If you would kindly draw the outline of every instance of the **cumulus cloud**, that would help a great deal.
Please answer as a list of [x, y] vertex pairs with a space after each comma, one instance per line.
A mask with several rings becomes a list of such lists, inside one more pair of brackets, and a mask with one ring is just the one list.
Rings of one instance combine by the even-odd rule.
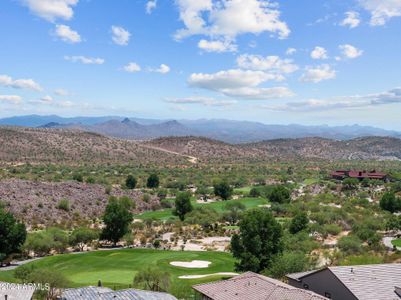
[[222, 71], [212, 74], [196, 73], [192, 74], [188, 80], [189, 86], [201, 88], [218, 92], [230, 97], [245, 99], [267, 99], [289, 97], [294, 95], [288, 88], [284, 87], [262, 88], [258, 86], [265, 82], [273, 80], [282, 80], [283, 76], [279, 74], [274, 74], [261, 71], [234, 69]]
[[347, 26], [352, 29], [358, 27], [360, 23], [361, 22], [359, 13], [354, 11], [349, 11], [345, 13], [345, 18], [341, 21], [340, 25], [343, 26]]
[[331, 68], [329, 64], [323, 64], [323, 65], [312, 67], [306, 67], [305, 72], [301, 77], [301, 81], [317, 83], [325, 80], [334, 79], [336, 76], [336, 71]]
[[49, 95], [45, 95], [47, 96], [44, 96], [36, 100], [30, 100], [29, 103], [32, 104], [38, 104], [49, 105], [53, 105], [55, 103], [53, 98]]
[[73, 16], [74, 13], [72, 7], [76, 5], [79, 0], [22, 0], [22, 3], [28, 7], [32, 13], [42, 18], [52, 22], [59, 18], [66, 20], [70, 20]]
[[112, 39], [114, 43], [121, 46], [127, 46], [131, 35], [129, 31], [128, 31], [122, 27], [117, 26], [113, 26], [111, 27], [112, 35]]
[[236, 37], [240, 35], [249, 33], [254, 34], [260, 34], [264, 32], [269, 32], [278, 35], [279, 39], [289, 37], [290, 31], [286, 23], [280, 20], [280, 12], [277, 5], [265, 0], [205, 0], [201, 1], [197, 0], [175, 0], [179, 9], [180, 17], [185, 27], [176, 32], [175, 38], [179, 40], [194, 35], [203, 35], [224, 40], [235, 41]]
[[100, 65], [104, 63], [105, 61], [104, 59], [100, 58], [96, 58], [81, 56], [64, 56], [64, 59], [68, 61], [75, 62], [79, 62], [83, 64], [95, 64]]
[[362, 55], [363, 54], [363, 50], [360, 50], [353, 46], [348, 44], [343, 44], [345, 45], [340, 45], [339, 48], [341, 50], [342, 54], [345, 58], [352, 59], [356, 58]]
[[314, 59], [318, 60], [319, 59], [326, 59], [328, 58], [327, 51], [326, 49], [322, 47], [316, 46], [312, 52], [310, 54], [311, 58]]
[[261, 107], [271, 110], [278, 111], [292, 111], [296, 112], [319, 111], [325, 111], [343, 109], [355, 109], [366, 108], [384, 105], [395, 104], [401, 104], [401, 88], [396, 88], [389, 91], [375, 94], [371, 94], [363, 96], [352, 96], [338, 97], [324, 100], [320, 99], [311, 99], [304, 101], [287, 103], [283, 105], [273, 106], [265, 105]]
[[214, 52], [218, 53], [229, 52], [236, 52], [237, 50], [237, 45], [232, 43], [231, 41], [225, 40], [212, 40], [210, 41], [203, 39], [199, 41], [198, 46], [201, 50], [208, 52]]
[[370, 25], [375, 26], [380, 26], [385, 25], [387, 21], [394, 17], [401, 17], [401, 1], [397, 0], [359, 0], [360, 5], [365, 9], [371, 13]]
[[157, 4], [157, 0], [149, 0], [151, 1], [147, 1], [146, 6], [146, 12], [147, 14], [151, 14], [152, 13], [155, 8], [156, 10]]
[[42, 91], [43, 89], [41, 86], [32, 79], [15, 79], [15, 80], [11, 77], [7, 75], [0, 75], [0, 85], [8, 87], [11, 87], [21, 89], [28, 89], [36, 91]]
[[54, 95], [55, 94], [59, 96], [70, 96], [71, 94], [70, 92], [64, 89], [57, 89], [54, 91]]
[[292, 55], [296, 53], [298, 51], [294, 48], [288, 48], [286, 51], [286, 55]]
[[0, 95], [0, 104], [1, 102], [14, 104], [16, 105], [21, 103], [22, 99], [20, 96], [16, 95]]
[[56, 25], [55, 31], [55, 35], [63, 41], [65, 42], [72, 43], [77, 43], [81, 42], [81, 37], [78, 32], [75, 31], [70, 28], [69, 26], [65, 25]]
[[230, 106], [235, 104], [238, 102], [235, 100], [218, 100], [213, 98], [207, 97], [193, 96], [191, 97], [180, 98], [176, 98], [172, 99], [170, 98], [165, 99], [166, 102], [176, 104], [198, 104], [206, 106], [222, 107], [226, 106]]
[[125, 66], [123, 68], [126, 72], [133, 73], [141, 71], [141, 68], [137, 63], [131, 62], [129, 63]]
[[245, 69], [255, 70], [262, 71], [269, 71], [276, 72], [279, 74], [283, 73], [287, 74], [288, 73], [292, 73], [298, 70], [298, 66], [290, 59], [282, 59], [277, 56], [268, 56], [264, 57], [259, 55], [254, 55], [244, 54], [237, 57], [237, 64], [240, 68]]
[[171, 69], [170, 68], [169, 66], [165, 64], [161, 64], [159, 68], [155, 69], [150, 68], [149, 71], [153, 72], [162, 73], [160, 74], [165, 74], [169, 73]]

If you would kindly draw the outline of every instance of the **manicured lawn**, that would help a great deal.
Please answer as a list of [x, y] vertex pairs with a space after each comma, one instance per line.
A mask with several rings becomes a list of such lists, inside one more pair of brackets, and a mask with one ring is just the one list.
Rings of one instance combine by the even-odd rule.
[[[216, 276], [199, 279], [186, 280], [177, 278], [182, 275], [187, 275], [210, 274], [220, 272], [234, 272], [234, 260], [230, 253], [215, 252], [169, 251], [145, 249], [123, 249], [125, 250], [100, 251], [78, 254], [71, 254], [52, 256], [30, 263], [39, 268], [48, 268], [63, 273], [71, 282], [72, 287], [96, 285], [100, 279], [104, 285], [114, 288], [127, 288], [131, 284], [136, 273], [148, 266], [156, 266], [170, 274], [173, 284], [180, 286], [184, 286], [190, 290], [190, 286], [194, 284], [221, 279], [221, 276]], [[208, 268], [199, 269], [176, 267], [170, 265], [170, 261], [191, 261], [194, 260], [204, 260], [212, 262]], [[4, 280], [13, 281], [13, 271], [0, 271], [0, 281]]]
[[[267, 199], [261, 198], [240, 198], [242, 199], [234, 200], [221, 201], [210, 203], [204, 203], [200, 204], [193, 200], [192, 203], [194, 207], [205, 206], [215, 209], [218, 212], [223, 212], [227, 203], [235, 202], [239, 202], [245, 205], [247, 209], [258, 207], [260, 205], [268, 204]], [[163, 209], [165, 210], [151, 211], [145, 212], [141, 214], [135, 216], [135, 218], [142, 219], [152, 218], [165, 221], [171, 218], [176, 218], [172, 213], [172, 209]]]
[[249, 193], [252, 188], [251, 186], [246, 186], [248, 187], [236, 188], [234, 189], [234, 193], [236, 193], [249, 194]]
[[395, 245], [397, 247], [401, 247], [401, 239], [396, 239], [391, 241], [393, 245]]

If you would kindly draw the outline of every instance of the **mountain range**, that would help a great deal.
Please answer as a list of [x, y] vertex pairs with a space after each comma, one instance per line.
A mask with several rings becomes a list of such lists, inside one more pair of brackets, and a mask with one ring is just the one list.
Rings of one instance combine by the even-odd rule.
[[137, 118], [130, 118], [115, 116], [89, 117], [76, 117], [66, 118], [54, 115], [45, 116], [29, 115], [0, 119], [0, 125], [47, 128], [68, 128], [97, 133], [112, 137], [136, 140], [147, 140], [161, 137], [176, 136], [197, 136], [209, 138], [231, 143], [248, 143], [266, 140], [303, 138], [310, 137], [318, 137], [336, 140], [347, 140], [361, 137], [374, 136], [396, 137], [401, 139], [401, 132], [382, 129], [376, 127], [356, 125], [334, 126], [321, 125], [315, 126], [308, 126], [295, 124], [285, 125], [270, 125], [257, 122], [216, 119], [182, 120], [168, 120]]

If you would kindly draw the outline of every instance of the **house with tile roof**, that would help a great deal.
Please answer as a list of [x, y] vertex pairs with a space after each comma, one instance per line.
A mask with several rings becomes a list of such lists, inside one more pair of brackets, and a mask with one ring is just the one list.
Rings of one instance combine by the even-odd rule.
[[329, 267], [322, 269], [308, 272], [296, 273], [287, 275], [288, 283], [294, 287], [312, 291], [316, 293], [324, 296], [330, 299], [339, 300], [401, 300], [401, 264], [396, 263], [394, 264], [382, 264], [366, 265]]
[[88, 286], [90, 287], [74, 288], [64, 290], [59, 300], [178, 300], [173, 296], [166, 293], [141, 290], [133, 289], [127, 289], [123, 290], [115, 291], [109, 288], [102, 287]]
[[0, 282], [0, 299], [3, 300], [31, 300], [35, 291], [35, 287], [31, 285], [25, 284], [20, 284], [4, 282]]
[[196, 292], [195, 300], [199, 300], [326, 300], [328, 299], [313, 292], [293, 287], [280, 281], [261, 275], [251, 272], [246, 272], [246, 273], [236, 276], [230, 279], [203, 284], [194, 285], [193, 288]]

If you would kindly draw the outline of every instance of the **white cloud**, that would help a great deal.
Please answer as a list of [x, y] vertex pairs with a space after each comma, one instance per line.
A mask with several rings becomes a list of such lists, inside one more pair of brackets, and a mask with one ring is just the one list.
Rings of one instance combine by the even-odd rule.
[[189, 36], [196, 35], [204, 35], [212, 37], [222, 37], [228, 40], [234, 40], [239, 35], [248, 33], [259, 34], [265, 32], [275, 33], [281, 38], [286, 38], [291, 33], [286, 23], [280, 20], [280, 12], [277, 8], [277, 5], [265, 0], [222, 0], [218, 1], [206, 0], [201, 1], [197, 0], [176, 0], [180, 14], [180, 18], [186, 27], [176, 32], [175, 39], [182, 39]]
[[276, 111], [292, 111], [296, 112], [317, 111], [325, 111], [343, 109], [352, 109], [371, 108], [376, 106], [394, 104], [401, 104], [401, 88], [396, 88], [389, 91], [380, 93], [361, 96], [346, 96], [323, 100], [321, 99], [311, 99], [304, 101], [287, 103], [283, 105], [273, 106], [266, 105], [261, 107]]
[[169, 66], [165, 64], [161, 64], [159, 68], [155, 69], [150, 69], [151, 72], [155, 72], [163, 74], [166, 74], [170, 72], [170, 68]]
[[125, 66], [122, 68], [127, 72], [128, 72], [132, 73], [141, 71], [141, 68], [137, 63], [131, 62], [129, 63]]
[[258, 86], [265, 82], [273, 80], [279, 81], [284, 79], [282, 75], [269, 73], [261, 71], [234, 69], [231, 70], [221, 71], [212, 74], [196, 73], [192, 74], [188, 80], [190, 86], [201, 88], [218, 92], [224, 95], [231, 97], [243, 99], [267, 99], [289, 97], [294, 95], [288, 88], [284, 87], [262, 88]]
[[219, 100], [212, 98], [208, 97], [192, 96], [194, 97], [178, 98], [171, 99], [169, 98], [164, 100], [167, 102], [175, 104], [198, 104], [206, 106], [213, 106], [217, 107], [230, 106], [237, 103], [237, 101], [233, 100]]
[[100, 65], [104, 63], [105, 61], [104, 59], [100, 58], [96, 58], [81, 56], [64, 56], [64, 59], [73, 62], [79, 62], [83, 64], [95, 64]]
[[298, 51], [294, 48], [288, 48], [286, 51], [286, 55], [292, 55], [296, 53]]
[[33, 14], [52, 22], [59, 18], [66, 20], [70, 20], [73, 16], [74, 13], [72, 7], [76, 5], [79, 0], [22, 0], [23, 4], [27, 6]]
[[373, 26], [380, 26], [384, 25], [389, 20], [394, 17], [401, 17], [401, 1], [397, 0], [359, 0], [360, 5], [365, 9], [371, 13], [371, 17], [370, 24]]
[[78, 32], [75, 31], [70, 28], [69, 26], [65, 25], [56, 25], [55, 34], [58, 37], [65, 42], [72, 43], [77, 43], [81, 42], [81, 38]]
[[215, 52], [219, 53], [228, 52], [236, 52], [237, 50], [237, 45], [233, 44], [231, 41], [225, 40], [224, 41], [218, 40], [214, 40], [210, 41], [203, 39], [199, 41], [198, 46], [201, 49], [207, 52]]
[[271, 71], [279, 73], [279, 74], [284, 73], [292, 73], [298, 70], [298, 66], [290, 59], [282, 59], [277, 56], [268, 56], [264, 57], [259, 55], [254, 55], [244, 54], [237, 57], [237, 64], [240, 68], [261, 71]]
[[0, 85], [8, 87], [11, 87], [21, 89], [29, 89], [37, 91], [42, 91], [43, 89], [40, 85], [33, 80], [31, 79], [17, 79], [15, 81], [12, 77], [5, 75], [0, 75]]
[[20, 96], [16, 95], [0, 95], [0, 102], [2, 102], [14, 104], [16, 105], [21, 103], [22, 99]]
[[123, 46], [128, 45], [129, 40], [131, 35], [130, 32], [121, 27], [117, 26], [112, 26], [111, 31], [112, 29], [112, 39], [115, 44]]
[[324, 64], [319, 66], [313, 67], [306, 67], [305, 73], [301, 76], [300, 81], [317, 83], [324, 80], [334, 79], [336, 76], [336, 71], [331, 68], [329, 64]]
[[311, 58], [314, 59], [318, 60], [319, 59], [326, 59], [328, 58], [327, 51], [326, 49], [322, 47], [316, 46], [312, 52], [310, 54]]
[[340, 45], [339, 48], [341, 50], [342, 54], [345, 58], [353, 59], [358, 57], [362, 55], [363, 54], [363, 50], [360, 50], [353, 46], [348, 44], [343, 44], [345, 45]]
[[70, 92], [64, 89], [57, 89], [53, 92], [57, 95], [60, 96], [69, 96], [71, 95]]
[[149, 0], [148, 2], [147, 0], [146, 7], [146, 12], [147, 14], [151, 14], [154, 9], [156, 9], [157, 5], [157, 0]]
[[354, 11], [349, 11], [345, 13], [345, 17], [340, 24], [342, 26], [347, 26], [350, 28], [355, 28], [359, 26], [360, 22], [361, 22], [359, 13]]

